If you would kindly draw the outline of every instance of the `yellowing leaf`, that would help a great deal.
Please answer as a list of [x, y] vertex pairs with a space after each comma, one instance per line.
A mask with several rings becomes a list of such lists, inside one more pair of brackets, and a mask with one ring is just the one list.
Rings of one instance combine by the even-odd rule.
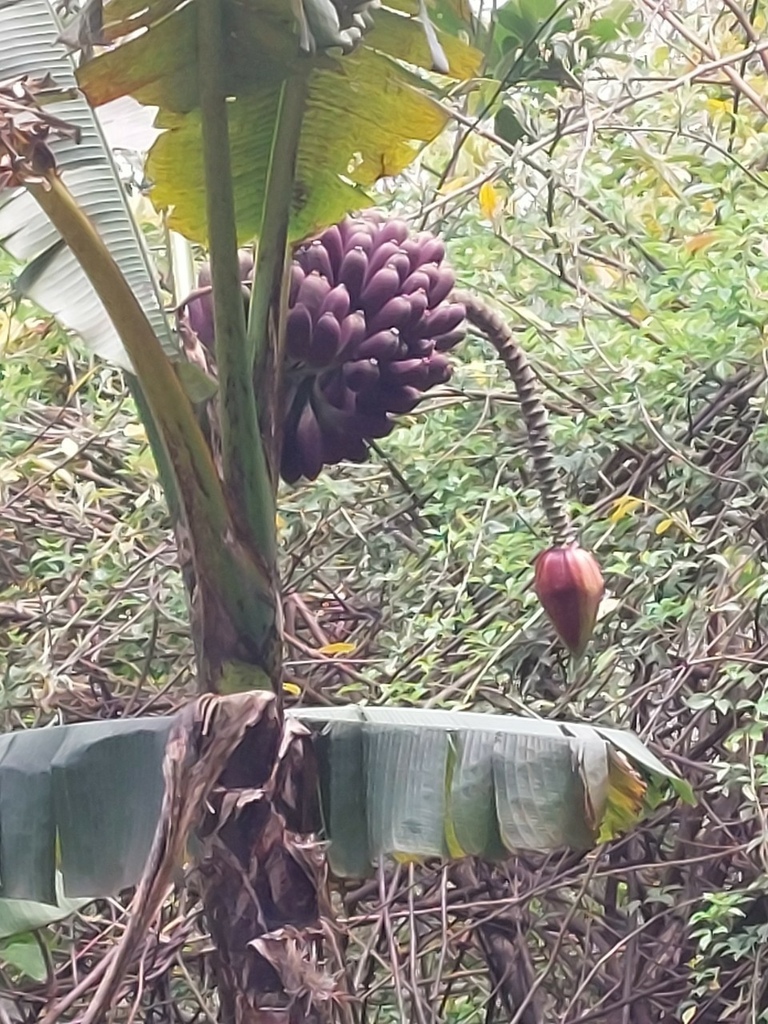
[[5, 348], [6, 344], [10, 343], [23, 337], [24, 333], [24, 328], [22, 322], [10, 317], [0, 309], [0, 352]]
[[423, 859], [416, 855], [409, 853], [394, 851], [392, 855], [395, 862], [404, 865], [422, 863]]
[[685, 244], [685, 248], [690, 254], [694, 254], [707, 248], [717, 241], [717, 232], [709, 231], [697, 234], [688, 239]]
[[301, 687], [294, 683], [284, 681], [282, 685], [283, 691], [287, 693], [292, 695], [297, 696], [301, 695]]
[[670, 53], [670, 48], [666, 45], [660, 45], [654, 49], [651, 56], [652, 66], [656, 68], [662, 68], [669, 59]]
[[356, 649], [356, 644], [341, 642], [336, 642], [325, 645], [319, 649], [318, 653], [331, 656], [339, 654], [352, 654]]
[[443, 184], [439, 190], [439, 194], [446, 195], [451, 194], [466, 185], [471, 180], [467, 175], [462, 175], [450, 179]]
[[447, 849], [451, 858], [458, 859], [466, 856], [468, 852], [463, 849], [456, 833], [455, 825], [452, 818], [448, 817], [445, 822], [445, 836]]
[[492, 221], [499, 211], [499, 201], [498, 196], [494, 187], [491, 182], [484, 182], [479, 190], [478, 199], [481, 211], [484, 217]]
[[139, 423], [128, 423], [123, 429], [124, 435], [129, 438], [134, 438], [142, 441], [146, 441], [146, 432], [144, 426]]
[[626, 495], [616, 500], [613, 510], [608, 517], [610, 522], [617, 522], [626, 516], [632, 514], [638, 506], [642, 505], [642, 500], [630, 495]]
[[674, 518], [666, 518], [657, 524], [654, 532], [658, 535], [664, 534], [672, 526], [676, 525]]
[[601, 823], [600, 840], [605, 841], [627, 830], [635, 824], [643, 809], [643, 804], [647, 789], [646, 783], [624, 755], [616, 749], [608, 747], [609, 768], [608, 773], [608, 789], [605, 814]]
[[630, 314], [639, 322], [645, 320], [648, 315], [648, 310], [640, 301], [635, 301], [630, 308]]
[[[419, 21], [383, 9], [376, 11], [375, 26], [359, 49], [338, 61], [319, 58], [313, 62], [299, 54], [291, 6], [283, 0], [255, 0], [247, 4], [224, 0], [228, 32], [224, 60], [238, 236], [250, 241], [259, 231], [272, 138], [284, 80], [298, 70], [308, 73], [308, 93], [297, 161], [290, 235], [295, 241], [371, 202], [365, 190], [382, 177], [395, 175], [412, 162], [419, 146], [435, 138], [446, 122], [446, 113], [422, 87], [421, 80], [404, 65], [431, 67], [432, 57]], [[153, 145], [148, 160], [148, 172], [154, 183], [151, 199], [156, 209], [169, 211], [169, 224], [187, 237], [200, 240], [207, 238], [197, 64], [196, 5], [170, 0], [120, 1], [106, 5], [111, 37], [125, 36], [119, 47], [101, 53], [79, 69], [79, 80], [91, 103], [97, 106], [128, 92], [145, 105], [160, 106], [156, 126], [164, 131]], [[461, 79], [474, 75], [482, 56], [456, 38], [437, 31], [453, 75]], [[138, 26], [128, 13], [135, 11], [148, 31], [128, 37]]]

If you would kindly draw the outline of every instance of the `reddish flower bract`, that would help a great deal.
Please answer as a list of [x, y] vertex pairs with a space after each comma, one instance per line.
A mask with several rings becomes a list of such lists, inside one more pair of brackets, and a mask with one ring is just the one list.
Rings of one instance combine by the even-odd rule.
[[534, 590], [563, 644], [577, 657], [583, 653], [593, 632], [600, 603], [604, 593], [604, 582], [600, 568], [594, 556], [575, 543], [560, 547], [554, 547], [540, 554], [535, 561], [534, 574]]

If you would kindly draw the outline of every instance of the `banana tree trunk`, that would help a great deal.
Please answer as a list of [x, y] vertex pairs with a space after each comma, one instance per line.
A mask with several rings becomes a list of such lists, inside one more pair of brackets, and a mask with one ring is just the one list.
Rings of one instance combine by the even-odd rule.
[[335, 984], [314, 964], [314, 949], [320, 946], [323, 934], [320, 922], [326, 884], [323, 852], [310, 830], [317, 819], [315, 762], [309, 735], [301, 725], [285, 722], [275, 702], [268, 713], [246, 736], [229, 761], [209, 801], [207, 813], [199, 832], [198, 874], [211, 934], [216, 950], [215, 960], [222, 1021], [232, 1024], [300, 1024], [324, 1020]]
[[[113, 955], [102, 962], [105, 970], [81, 1024], [99, 1024], [118, 995], [127, 967], [140, 955], [148, 931], [160, 913], [173, 875], [188, 845], [194, 857], [196, 884], [202, 896], [216, 952], [215, 963], [222, 1022], [229, 1024], [301, 1024], [322, 1021], [336, 995], [336, 982], [315, 964], [316, 952], [332, 934], [323, 854], [313, 832], [319, 820], [316, 767], [309, 730], [296, 720], [285, 720], [275, 695], [262, 691], [224, 697], [206, 694], [189, 704], [176, 720], [167, 740], [163, 764], [164, 786], [163, 805], [148, 860], [131, 905], [128, 927]], [[60, 1011], [55, 1007], [48, 1019], [57, 1019]]]
[[261, 581], [261, 621], [255, 637], [241, 630], [247, 618], [232, 621], [231, 605], [217, 600], [228, 591], [227, 580], [207, 578], [195, 565], [195, 620], [203, 686], [225, 692], [271, 688], [274, 694], [269, 713], [247, 734], [228, 762], [210, 798], [199, 833], [198, 874], [206, 914], [215, 948], [221, 1016], [229, 1024], [295, 1024], [322, 1019], [334, 986], [313, 964], [312, 949], [321, 945], [321, 903], [325, 886], [325, 859], [321, 848], [311, 832], [318, 781], [309, 736], [302, 727], [285, 723], [282, 713], [282, 651], [278, 625], [279, 583], [276, 565], [275, 506], [280, 437], [276, 427], [282, 383], [281, 326], [288, 225], [305, 92], [303, 77], [285, 80], [273, 140], [250, 311], [246, 322], [240, 281], [225, 79], [224, 21], [221, 0], [202, 0], [198, 5], [199, 84], [218, 383], [216, 417], [220, 430], [220, 470], [232, 519], [233, 533], [225, 539], [241, 593], [255, 576]]

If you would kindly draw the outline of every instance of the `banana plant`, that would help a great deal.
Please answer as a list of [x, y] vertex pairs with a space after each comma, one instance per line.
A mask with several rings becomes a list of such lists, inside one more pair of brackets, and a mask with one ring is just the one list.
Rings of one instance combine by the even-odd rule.
[[[275, 511], [283, 441], [300, 391], [286, 371], [297, 335], [286, 314], [296, 273], [289, 269], [294, 245], [371, 202], [367, 189], [383, 176], [398, 174], [445, 125], [444, 92], [477, 73], [479, 54], [432, 22], [426, 0], [190, 0], [113, 0], [90, 4], [63, 35], [48, 0], [0, 0], [0, 243], [26, 265], [16, 284], [104, 357], [125, 367], [147, 428], [172, 514], [192, 558], [188, 578], [201, 696], [173, 727], [161, 719], [13, 735], [0, 751], [0, 866], [4, 896], [56, 902], [55, 871], [61, 868], [69, 896], [108, 892], [139, 882], [130, 926], [85, 1018], [89, 1024], [109, 1005], [130, 950], [151, 922], [191, 828], [199, 826], [195, 853], [207, 916], [217, 951], [222, 1019], [239, 1023], [316, 1020], [321, 1011], [311, 993], [289, 991], [280, 965], [297, 956], [313, 977], [310, 952], [322, 933], [317, 922], [326, 906], [323, 856], [305, 837], [323, 825], [332, 842], [332, 864], [338, 875], [362, 873], [380, 856], [492, 856], [522, 846], [590, 845], [641, 814], [645, 789], [637, 765], [662, 779], [670, 775], [640, 744], [577, 726], [547, 728], [530, 722], [438, 721], [426, 714], [283, 717]], [[152, 200], [174, 229], [208, 249], [212, 321], [209, 357], [195, 375], [168, 323], [152, 266], [122, 192], [94, 109], [125, 96], [158, 109], [156, 124], [162, 132], [147, 157]], [[425, 277], [422, 315], [445, 348], [455, 341], [455, 313], [429, 321], [452, 284], [424, 256], [419, 242], [404, 273]], [[91, 843], [94, 817], [113, 821], [115, 808], [131, 826], [107, 857]], [[458, 0], [439, 0], [430, 10], [458, 26], [465, 6]], [[407, 835], [408, 823], [431, 806], [428, 843]], [[244, 282], [238, 247], [256, 241], [255, 264]], [[537, 762], [538, 780], [520, 780], [517, 767]], [[77, 72], [64, 44], [66, 38], [83, 50]], [[405, 771], [409, 786], [389, 784], [393, 764]], [[361, 247], [350, 228], [339, 257]], [[531, 828], [530, 806], [539, 802], [542, 820]], [[553, 793], [566, 818], [545, 810]], [[34, 856], [20, 844], [34, 835]], [[316, 475], [316, 462], [297, 471]]]
[[[366, 4], [309, 0], [292, 4], [262, 2], [245, 6], [223, 0], [200, 0], [193, 4], [135, 4], [114, 0], [103, 9], [99, 42], [114, 44], [81, 66], [76, 79], [46, 3], [6, 2], [0, 7], [5, 39], [19, 39], [0, 54], [0, 80], [49, 75], [63, 96], [45, 95], [45, 110], [70, 125], [77, 135], [51, 136], [48, 147], [55, 164], [40, 181], [27, 177], [25, 194], [7, 193], [0, 214], [0, 236], [20, 259], [33, 258], [18, 286], [87, 338], [100, 353], [129, 367], [136, 377], [163, 480], [189, 539], [194, 576], [195, 616], [201, 687], [210, 691], [280, 685], [280, 646], [276, 630], [275, 498], [281, 429], [283, 288], [288, 243], [370, 201], [364, 189], [382, 175], [396, 174], [414, 157], [414, 145], [436, 136], [446, 119], [434, 96], [434, 78], [416, 79], [411, 66], [439, 67], [459, 79], [475, 72], [478, 56], [467, 46], [412, 17], [419, 9], [381, 8], [373, 19]], [[168, 335], [151, 275], [123, 201], [92, 186], [108, 181], [108, 161], [91, 108], [125, 95], [160, 108], [156, 125], [165, 130], [150, 152], [148, 166], [157, 208], [170, 208], [170, 225], [209, 247], [215, 309], [220, 466], [215, 466], [184, 385], [188, 370]], [[248, 317], [241, 301], [236, 243], [260, 239]], [[88, 280], [78, 291], [49, 288], [78, 262]], [[45, 33], [45, 47], [25, 64], [29, 22]], [[41, 230], [20, 231], [35, 202]], [[111, 244], [118, 228], [125, 235], [125, 251]], [[89, 105], [77, 97], [74, 85], [85, 91]]]

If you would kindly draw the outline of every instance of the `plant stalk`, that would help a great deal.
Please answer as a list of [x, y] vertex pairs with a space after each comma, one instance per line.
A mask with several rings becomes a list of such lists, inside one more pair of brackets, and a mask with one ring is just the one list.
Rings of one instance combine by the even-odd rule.
[[263, 211], [247, 325], [247, 348], [262, 435], [276, 477], [281, 444], [282, 356], [284, 325], [284, 311], [287, 305], [287, 278], [286, 269], [291, 211], [294, 194], [297, 160], [308, 90], [308, 69], [299, 68], [286, 78], [282, 86], [273, 136], [265, 188]]
[[215, 675], [236, 651], [273, 671], [276, 649], [275, 594], [272, 567], [238, 540], [214, 462], [187, 396], [140, 305], [98, 232], [55, 172], [48, 173], [45, 184], [27, 183], [27, 188], [72, 251], [100, 299], [130, 357], [147, 406], [167, 454], [167, 465], [172, 467], [181, 508], [191, 540], [208, 639], [205, 654], [206, 671], [201, 678], [201, 685], [214, 686]]
[[275, 491], [259, 427], [259, 421], [252, 383], [252, 360], [248, 354], [245, 314], [238, 259], [236, 218], [228, 125], [228, 107], [224, 77], [227, 62], [221, 0], [202, 0], [198, 5], [198, 76], [202, 125], [202, 145], [206, 187], [206, 204], [213, 296], [223, 469], [226, 490], [242, 536], [251, 539], [266, 564], [273, 565], [276, 549], [275, 524]]
[[248, 347], [253, 366], [258, 370], [269, 343], [270, 312], [274, 312], [282, 290], [286, 258], [291, 210], [294, 190], [297, 159], [308, 89], [307, 75], [298, 71], [286, 78], [282, 85], [265, 186], [264, 205], [248, 319]]
[[457, 290], [451, 298], [465, 306], [468, 319], [492, 344], [503, 362], [515, 386], [526, 426], [531, 457], [539, 488], [543, 509], [549, 525], [555, 546], [564, 546], [574, 542], [576, 534], [567, 512], [567, 502], [562, 481], [554, 461], [548, 423], [548, 414], [539, 394], [537, 380], [525, 354], [516, 341], [512, 332], [500, 314], [472, 293]]
[[189, 401], [142, 308], [113, 258], [107, 246], [58, 176], [51, 174], [46, 185], [28, 184], [27, 189], [44, 211], [74, 254], [99, 297], [130, 357], [151, 413], [162, 435], [174, 468], [186, 515], [215, 537], [230, 528], [230, 518], [212, 458]]

